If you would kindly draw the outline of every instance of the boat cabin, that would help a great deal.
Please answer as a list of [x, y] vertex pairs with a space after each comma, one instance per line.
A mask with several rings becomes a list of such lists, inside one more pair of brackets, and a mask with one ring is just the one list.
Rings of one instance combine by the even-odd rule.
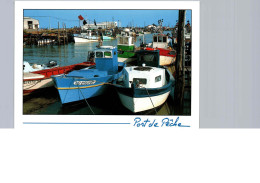
[[95, 55], [96, 68], [100, 71], [107, 71], [109, 75], [110, 74], [116, 74], [118, 71], [118, 62], [117, 49], [116, 47], [108, 46], [102, 46], [99, 48], [95, 49], [94, 53]]
[[167, 49], [168, 47], [168, 36], [163, 34], [156, 34], [158, 35], [153, 35], [153, 45], [152, 43], [153, 48], [162, 48]]
[[123, 45], [130, 46], [134, 45], [134, 42], [133, 37], [129, 36], [118, 36], [117, 43], [119, 45]]
[[138, 66], [142, 66], [144, 63], [146, 66], [157, 67], [161, 64], [160, 63], [159, 50], [140, 50], [136, 52], [137, 56], [137, 64]]
[[81, 32], [81, 36], [84, 36], [82, 37], [87, 36], [92, 36], [92, 31], [90, 30], [86, 30], [83, 32]]
[[159, 88], [165, 85], [166, 83], [165, 69], [161, 68], [142, 66], [134, 66], [130, 67], [126, 67], [125, 69], [124, 78], [124, 86], [130, 88], [134, 86], [137, 88]]

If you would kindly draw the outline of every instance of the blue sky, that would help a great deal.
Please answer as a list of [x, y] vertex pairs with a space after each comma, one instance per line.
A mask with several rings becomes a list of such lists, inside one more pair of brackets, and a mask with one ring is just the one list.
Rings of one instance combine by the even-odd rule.
[[[77, 26], [79, 26], [78, 16], [81, 15], [86, 19], [86, 18], [91, 21], [94, 21], [94, 19], [98, 22], [112, 21], [114, 18], [114, 21], [120, 21], [122, 26], [124, 27], [128, 25], [140, 26], [149, 25], [154, 23], [157, 25], [159, 19], [163, 19], [163, 26], [171, 26], [171, 27], [175, 25], [178, 18], [178, 10], [24, 10], [24, 16], [34, 18], [39, 20], [40, 24], [40, 28], [49, 28], [50, 25], [52, 29], [53, 28], [57, 28], [59, 21], [61, 26], [64, 22], [67, 28]], [[186, 10], [186, 21], [190, 20], [191, 23], [191, 10]], [[81, 23], [82, 26], [82, 20]]]

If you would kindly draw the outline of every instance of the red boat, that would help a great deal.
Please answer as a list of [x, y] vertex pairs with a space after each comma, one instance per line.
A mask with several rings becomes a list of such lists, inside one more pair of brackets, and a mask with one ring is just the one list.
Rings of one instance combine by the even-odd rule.
[[95, 62], [82, 62], [84, 63], [80, 63], [67, 66], [57, 67], [53, 67], [45, 69], [29, 72], [24, 72], [23, 85], [23, 95], [26, 95], [31, 93], [37, 90], [37, 91], [41, 91], [41, 89], [42, 89], [53, 86], [53, 84], [51, 76], [54, 75], [66, 74], [67, 73], [74, 70], [79, 70], [90, 66], [95, 65]]
[[157, 35], [153, 35], [153, 40], [152, 47], [147, 47], [144, 49], [149, 50], [159, 50], [160, 60], [160, 65], [165, 66], [170, 65], [174, 63], [176, 59], [176, 52], [173, 50], [168, 48], [168, 36], [163, 34], [155, 34]]

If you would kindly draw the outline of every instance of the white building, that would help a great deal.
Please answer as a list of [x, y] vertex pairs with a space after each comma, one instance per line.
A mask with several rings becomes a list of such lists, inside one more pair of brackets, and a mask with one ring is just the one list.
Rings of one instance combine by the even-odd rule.
[[82, 27], [80, 27], [84, 30], [89, 29], [96, 29], [100, 28], [104, 29], [108, 29], [117, 27], [117, 23], [116, 21], [114, 22], [104, 22], [96, 23], [96, 25], [94, 24], [90, 24], [82, 25]]
[[39, 29], [39, 20], [34, 19], [29, 17], [25, 17], [23, 18], [24, 22], [24, 29], [32, 29], [36, 30]]

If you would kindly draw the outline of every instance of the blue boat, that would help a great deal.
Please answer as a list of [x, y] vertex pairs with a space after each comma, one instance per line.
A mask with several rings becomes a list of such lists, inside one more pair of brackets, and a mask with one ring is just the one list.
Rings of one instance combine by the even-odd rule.
[[124, 66], [125, 68], [125, 63], [118, 63], [117, 49], [116, 47], [108, 46], [102, 46], [102, 47], [95, 49], [94, 52], [96, 65], [92, 68], [86, 68], [81, 70], [73, 71], [65, 75], [53, 76], [53, 80], [55, 85], [58, 90], [62, 104], [83, 100], [101, 95], [105, 92], [109, 84], [121, 77]]
[[121, 78], [114, 82], [116, 89], [122, 104], [126, 108], [135, 113], [150, 110], [160, 106], [166, 101], [172, 89], [173, 85], [175, 81], [174, 78], [167, 68], [159, 66], [159, 51], [157, 50], [151, 51], [145, 50], [141, 50], [137, 52], [137, 66], [124, 67], [124, 73]]

